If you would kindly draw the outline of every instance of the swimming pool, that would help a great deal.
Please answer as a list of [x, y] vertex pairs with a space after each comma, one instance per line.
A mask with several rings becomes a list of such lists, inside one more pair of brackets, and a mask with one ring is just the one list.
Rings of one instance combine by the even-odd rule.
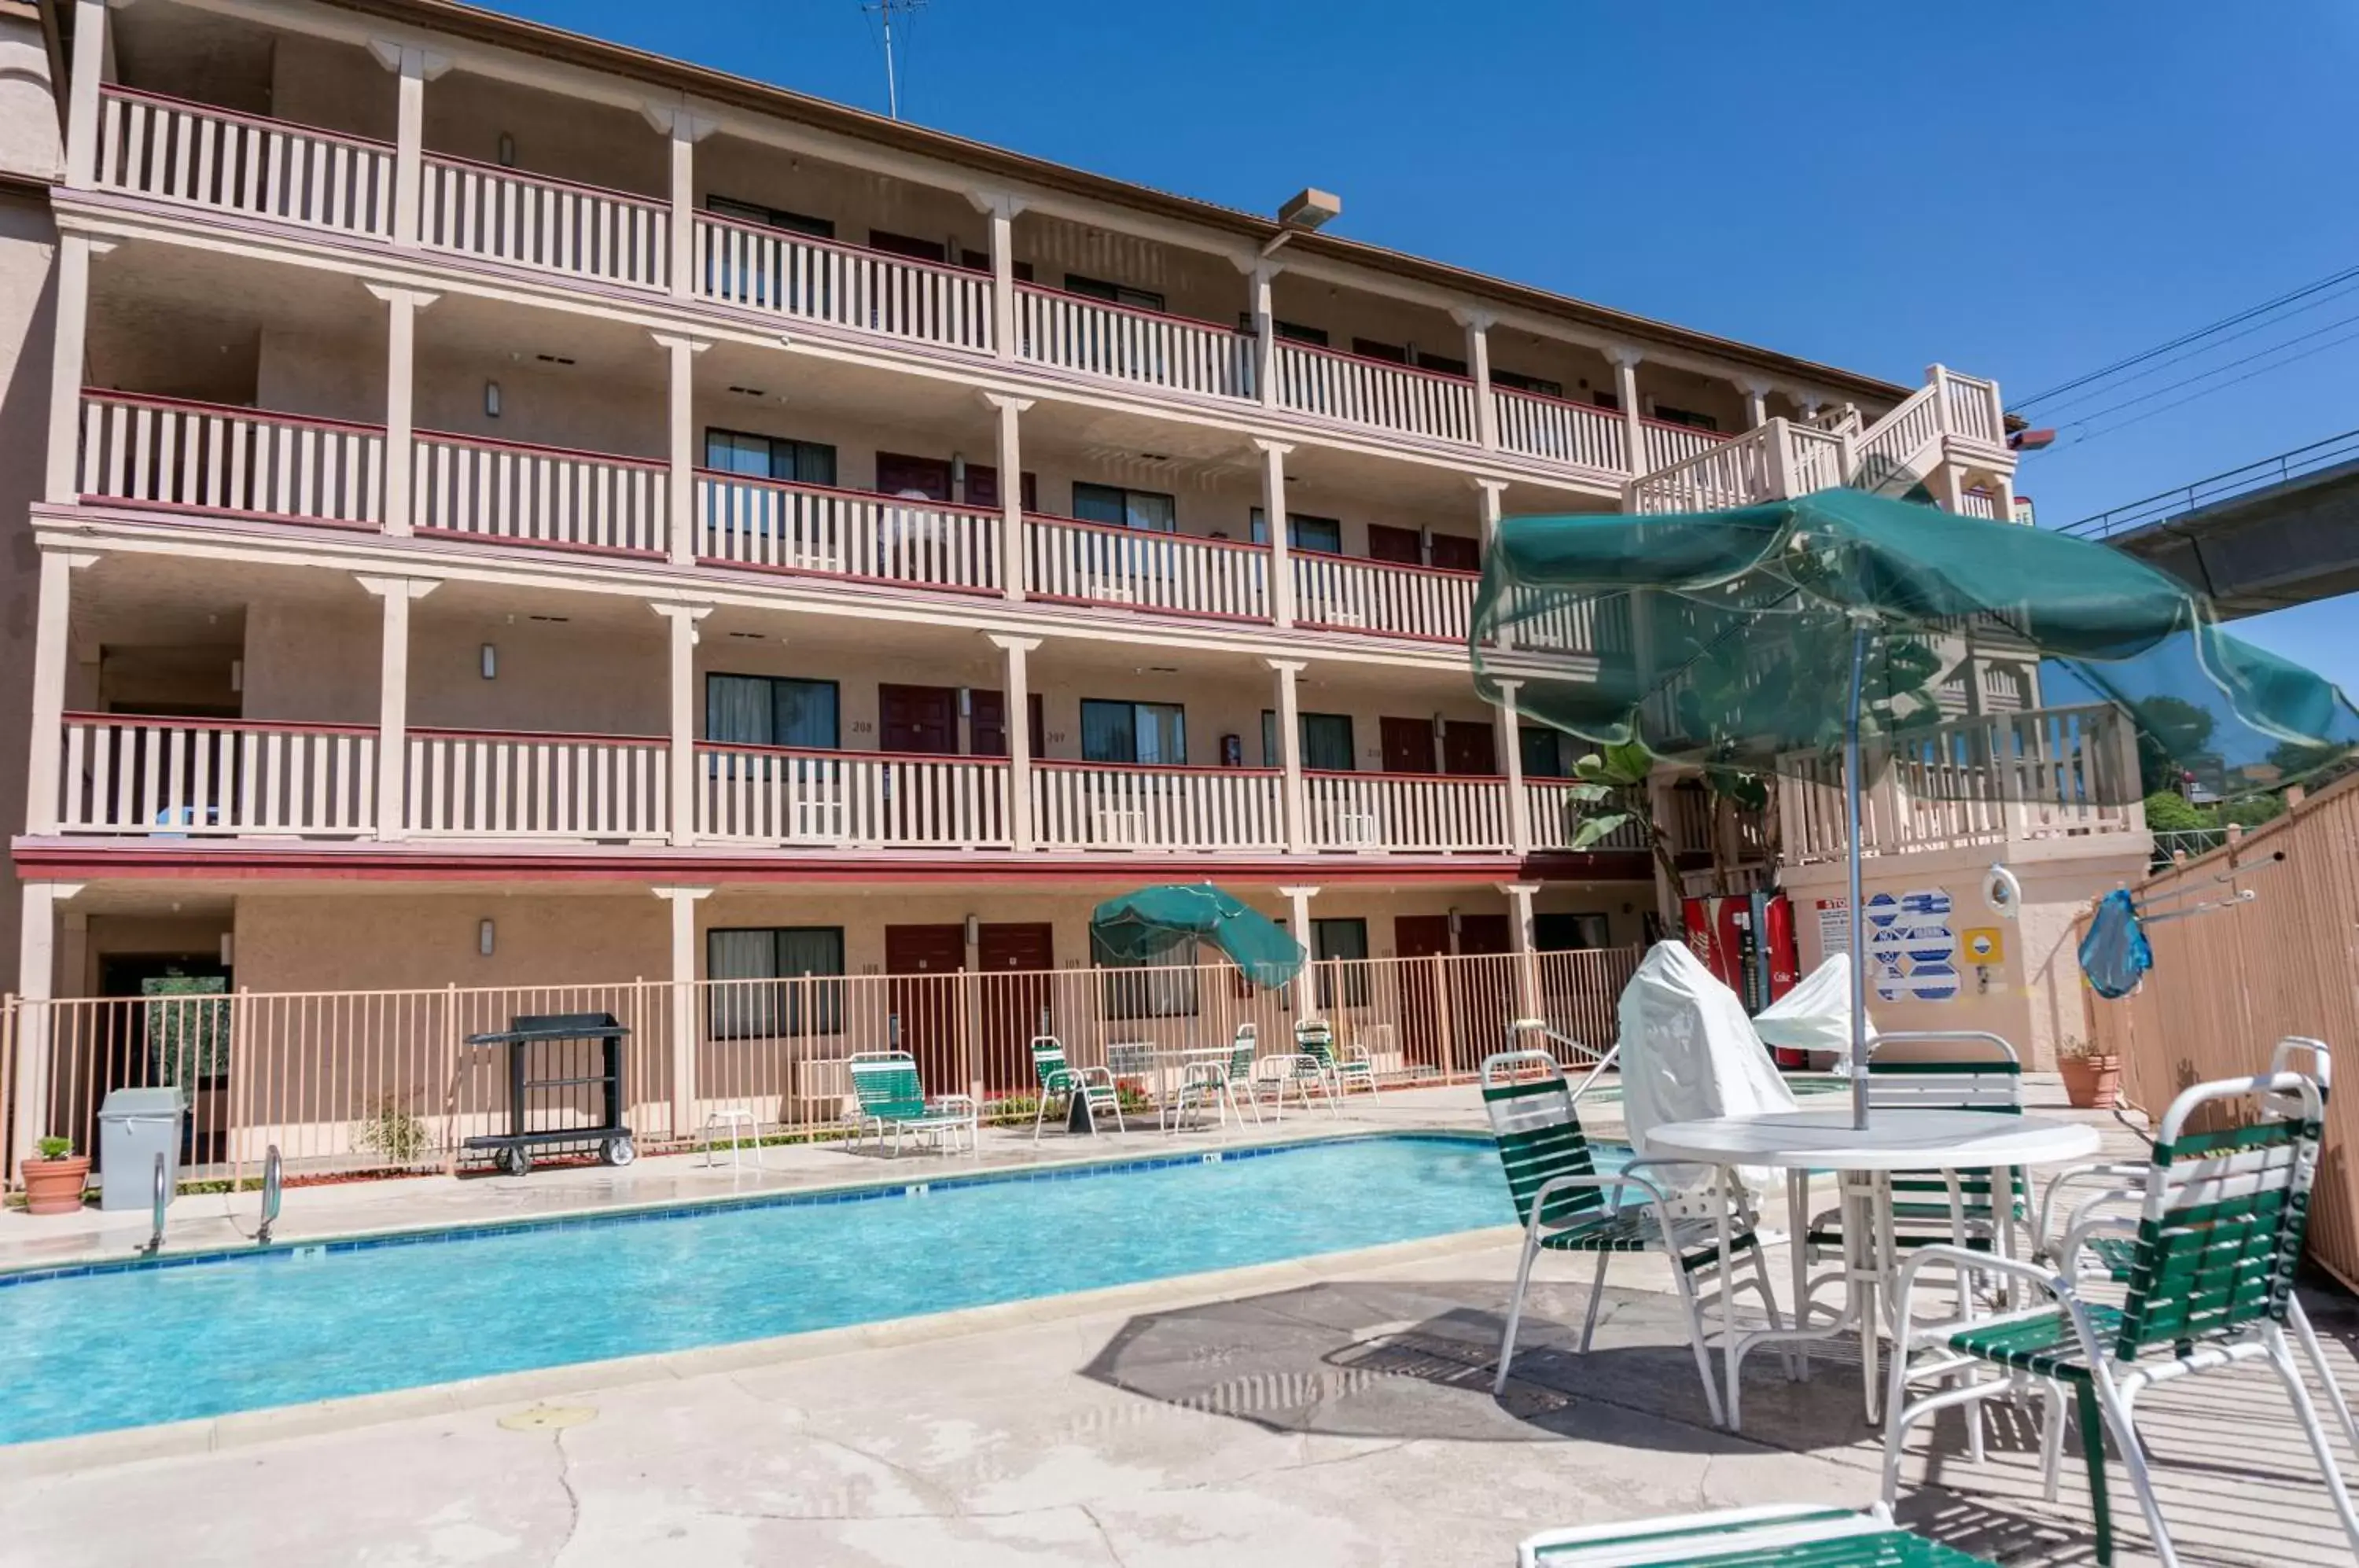
[[555, 1220], [0, 1277], [0, 1443], [29, 1441], [614, 1357], [714, 1345], [1266, 1262], [1514, 1223], [1496, 1154], [1488, 1138], [1391, 1135], [961, 1177], [952, 1164], [910, 1162], [901, 1183]]

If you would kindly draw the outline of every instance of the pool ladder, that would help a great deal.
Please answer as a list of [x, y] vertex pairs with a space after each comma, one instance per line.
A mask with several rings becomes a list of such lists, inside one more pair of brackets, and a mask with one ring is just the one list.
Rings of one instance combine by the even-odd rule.
[[1520, 1048], [1523, 1037], [1536, 1032], [1548, 1041], [1549, 1048], [1561, 1062], [1567, 1054], [1589, 1061], [1588, 1070], [1571, 1092], [1571, 1099], [1576, 1104], [1603, 1073], [1616, 1063], [1620, 1048], [1619, 1040], [1601, 1053], [1594, 1047], [1550, 1029], [1544, 1018], [1519, 1018], [1511, 1021], [1506, 1031], [1506, 1049], [1512, 1051]]
[[165, 1236], [169, 1193], [166, 1155], [158, 1152], [154, 1162], [152, 1191], [152, 1210], [153, 1223], [151, 1237], [137, 1249], [140, 1254], [152, 1258], [160, 1250]]
[[282, 1163], [279, 1148], [273, 1143], [266, 1149], [264, 1171], [261, 1223], [255, 1239], [257, 1246], [266, 1247], [270, 1245], [272, 1230], [279, 1215], [282, 1193]]

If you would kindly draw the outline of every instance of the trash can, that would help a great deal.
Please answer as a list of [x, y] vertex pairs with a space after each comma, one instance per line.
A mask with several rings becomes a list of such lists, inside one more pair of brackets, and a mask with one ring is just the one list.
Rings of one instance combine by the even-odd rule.
[[167, 1202], [178, 1188], [185, 1101], [180, 1089], [165, 1088], [118, 1088], [108, 1094], [98, 1113], [102, 1210], [147, 1210], [153, 1203], [155, 1164], [159, 1154], [165, 1160]]

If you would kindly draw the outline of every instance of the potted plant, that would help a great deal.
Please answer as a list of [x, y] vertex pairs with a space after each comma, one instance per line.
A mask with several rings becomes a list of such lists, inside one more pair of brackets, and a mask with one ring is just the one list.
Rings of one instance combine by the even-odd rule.
[[2117, 1102], [2121, 1076], [2121, 1058], [2116, 1054], [2103, 1051], [2095, 1041], [2069, 1036], [2059, 1046], [2059, 1064], [2071, 1106], [2080, 1109], [2112, 1109]]
[[90, 1157], [72, 1155], [71, 1139], [60, 1137], [46, 1137], [38, 1139], [38, 1158], [26, 1160], [23, 1168], [27, 1201], [27, 1213], [35, 1215], [73, 1214], [80, 1210], [92, 1163]]

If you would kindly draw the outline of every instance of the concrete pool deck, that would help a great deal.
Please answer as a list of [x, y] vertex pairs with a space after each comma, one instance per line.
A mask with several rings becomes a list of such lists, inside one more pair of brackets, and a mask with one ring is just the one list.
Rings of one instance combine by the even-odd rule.
[[[1549, 1267], [1506, 1397], [1492, 1398], [1490, 1367], [1515, 1253], [1510, 1234], [1493, 1231], [937, 1317], [0, 1451], [0, 1564], [259, 1563], [1508, 1563], [1521, 1536], [1551, 1525], [1777, 1499], [1864, 1504], [1875, 1494], [1878, 1445], [1858, 1417], [1856, 1367], [1831, 1359], [1807, 1384], [1787, 1385], [1767, 1356], [1748, 1362], [1744, 1436], [1711, 1429], [1663, 1269], [1652, 1259], [1616, 1260], [1595, 1351], [1577, 1359], [1564, 1349], [1586, 1300], [1584, 1263]], [[2185, 1562], [2247, 1564], [2351, 1561], [2303, 1445], [2267, 1374], [2248, 1369], [2151, 1391], [2139, 1406]], [[2083, 1491], [2070, 1475], [2058, 1505], [2041, 1503], [2028, 1432], [1994, 1425], [1989, 1463], [1968, 1465], [1955, 1421], [1914, 1444], [1904, 1508], [1912, 1520], [1968, 1548], [2039, 1564], [2092, 1562]], [[320, 1188], [305, 1225], [448, 1223], [462, 1214], [424, 1185], [391, 1198]], [[1359, 1102], [1351, 1127], [1479, 1125], [1473, 1094], [1464, 1089]], [[717, 1177], [664, 1172], [670, 1160], [582, 1178], [658, 1178], [614, 1201], [668, 1201]], [[2348, 1388], [2359, 1388], [2353, 1319], [2333, 1301], [2312, 1304]], [[2130, 1517], [2122, 1562], [2146, 1562]], [[1153, 1152], [1136, 1135], [1103, 1152]]]

